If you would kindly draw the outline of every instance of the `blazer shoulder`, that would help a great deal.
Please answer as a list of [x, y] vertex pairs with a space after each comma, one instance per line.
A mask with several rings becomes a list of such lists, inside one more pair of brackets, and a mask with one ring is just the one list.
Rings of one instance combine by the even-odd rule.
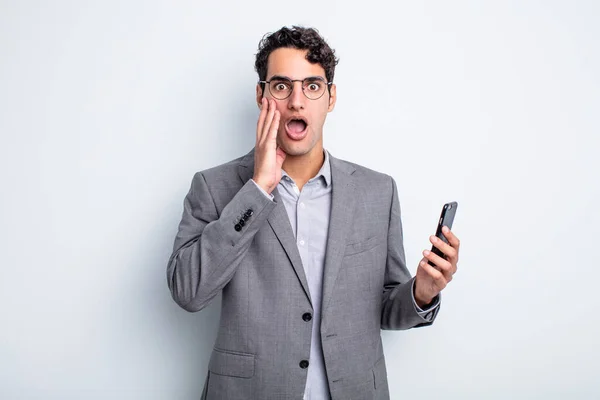
[[393, 179], [391, 175], [353, 162], [341, 159], [337, 159], [338, 162], [346, 168], [353, 169], [354, 171], [351, 176], [358, 180], [359, 185], [364, 186], [366, 185], [369, 189], [386, 190], [391, 190], [393, 185], [392, 184]]
[[201, 179], [200, 175], [203, 176], [205, 181], [209, 184], [215, 184], [225, 186], [231, 186], [227, 184], [234, 182], [238, 184], [238, 167], [245, 162], [250, 153], [239, 157], [221, 164], [199, 171], [194, 174], [194, 180]]

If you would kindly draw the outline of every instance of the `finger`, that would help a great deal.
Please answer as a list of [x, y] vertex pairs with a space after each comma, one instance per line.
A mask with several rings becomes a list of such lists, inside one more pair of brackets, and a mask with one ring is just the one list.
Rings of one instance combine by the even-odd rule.
[[257, 125], [256, 140], [257, 144], [260, 141], [262, 135], [262, 131], [264, 124], [267, 112], [267, 101], [264, 97], [261, 100], [261, 109], [258, 120]]
[[429, 239], [432, 244], [437, 248], [448, 258], [452, 260], [454, 260], [457, 256], [457, 250], [455, 249], [450, 245], [446, 243], [442, 240], [436, 236], [431, 235]]
[[280, 113], [278, 110], [275, 110], [274, 116], [270, 129], [269, 136], [269, 140], [274, 142], [275, 141], [276, 141], [278, 129], [279, 129]]
[[[428, 250], [424, 250], [423, 253], [424, 257], [428, 260], [431, 261], [444, 276], [448, 282], [452, 279], [452, 277], [454, 270], [452, 263], [447, 260]], [[429, 266], [435, 269], [435, 268], [427, 263], [425, 263]]]
[[424, 250], [423, 255], [427, 260], [434, 264], [433, 267], [438, 269], [443, 273], [451, 270], [452, 264], [447, 260], [428, 250]]
[[442, 231], [444, 235], [447, 239], [450, 245], [456, 249], [458, 250], [460, 246], [460, 241], [456, 235], [446, 226], [442, 227]]
[[264, 112], [264, 116], [260, 131], [259, 132], [259, 142], [262, 143], [264, 139], [264, 133], [266, 128], [269, 123], [269, 119], [270, 103], [268, 99], [265, 99], [265, 102], [263, 108]]
[[262, 141], [266, 140], [268, 138], [270, 130], [271, 125], [273, 121], [274, 116], [276, 107], [274, 101], [269, 100], [268, 103], [268, 111], [263, 129], [262, 136]]
[[422, 259], [419, 264], [419, 268], [421, 268], [433, 281], [435, 285], [440, 291], [445, 288], [448, 283], [443, 273], [438, 270], [427, 263], [426, 259]]

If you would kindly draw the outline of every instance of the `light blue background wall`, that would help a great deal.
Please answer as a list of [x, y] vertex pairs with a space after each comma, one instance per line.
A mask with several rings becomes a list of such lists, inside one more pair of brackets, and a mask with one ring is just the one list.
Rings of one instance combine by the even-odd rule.
[[405, 332], [383, 332], [393, 399], [587, 399], [600, 397], [598, 270], [600, 144], [598, 114], [600, 107], [599, 2], [561, 1], [295, 2], [126, 1], [0, 1], [0, 265], [0, 399], [195, 399], [199, 396], [218, 322], [219, 300], [199, 314], [187, 314], [171, 301], [165, 278], [166, 263], [193, 173], [240, 156], [253, 146], [256, 121], [254, 55], [261, 36], [284, 25], [303, 24], [317, 27], [336, 50], [341, 60], [336, 73], [339, 100], [325, 127], [325, 147], [335, 155], [393, 175], [399, 184], [408, 264], [413, 274], [445, 200], [460, 201], [455, 230], [463, 241], [459, 273], [444, 293], [443, 308], [433, 327]]

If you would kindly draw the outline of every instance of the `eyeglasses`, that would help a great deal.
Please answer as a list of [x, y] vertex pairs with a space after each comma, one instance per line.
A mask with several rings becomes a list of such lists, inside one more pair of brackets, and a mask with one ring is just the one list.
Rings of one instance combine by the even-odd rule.
[[282, 100], [287, 99], [292, 94], [294, 82], [302, 82], [302, 91], [307, 98], [311, 100], [316, 100], [323, 96], [326, 90], [333, 82], [326, 82], [322, 77], [309, 77], [302, 80], [293, 80], [283, 77], [274, 77], [269, 81], [260, 81], [257, 83], [268, 84], [269, 90], [271, 94], [275, 99]]

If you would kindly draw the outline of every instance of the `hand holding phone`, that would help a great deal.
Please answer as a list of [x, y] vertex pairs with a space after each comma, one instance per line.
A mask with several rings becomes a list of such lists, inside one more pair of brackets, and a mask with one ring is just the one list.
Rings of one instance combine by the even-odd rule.
[[[444, 242], [448, 244], [448, 241], [442, 232], [442, 227], [446, 226], [451, 229], [458, 205], [457, 202], [450, 202], [445, 204], [444, 203], [436, 231], [436, 236]], [[432, 252], [442, 258], [445, 258], [444, 254], [440, 250], [433, 245], [431, 251]], [[428, 260], [429, 264], [435, 267], [435, 264]]]

